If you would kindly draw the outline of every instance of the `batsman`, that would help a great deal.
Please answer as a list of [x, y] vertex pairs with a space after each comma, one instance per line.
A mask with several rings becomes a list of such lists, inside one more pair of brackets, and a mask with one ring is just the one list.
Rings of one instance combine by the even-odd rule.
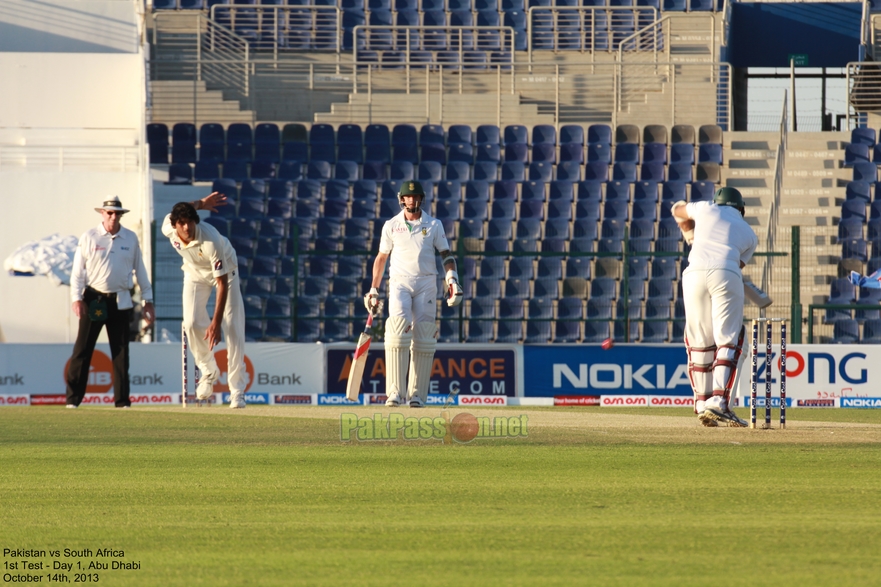
[[379, 249], [373, 267], [371, 288], [363, 299], [369, 312], [374, 312], [380, 301], [379, 293], [387, 261], [389, 261], [388, 305], [389, 315], [385, 325], [384, 341], [386, 364], [386, 406], [397, 406], [408, 403], [413, 408], [423, 407], [427, 401], [432, 365], [437, 343], [438, 331], [436, 324], [437, 276], [436, 254], [440, 254], [445, 272], [447, 295], [446, 303], [451, 307], [461, 304], [464, 293], [459, 281], [456, 262], [452, 254], [441, 222], [422, 210], [425, 199], [425, 193], [421, 184], [415, 181], [405, 181], [397, 194], [402, 211], [383, 225]]
[[683, 273], [682, 283], [686, 314], [685, 344], [688, 356], [688, 372], [694, 393], [695, 410], [704, 426], [716, 426], [720, 423], [743, 428], [748, 424], [729, 409], [730, 394], [737, 378], [737, 370], [743, 350], [745, 332], [743, 322], [745, 296], [742, 269], [751, 258], [758, 244], [756, 235], [744, 218], [745, 207], [741, 193], [733, 187], [723, 187], [716, 191], [712, 202], [675, 202], [672, 207], [672, 213], [691, 248], [688, 258], [688, 266]]

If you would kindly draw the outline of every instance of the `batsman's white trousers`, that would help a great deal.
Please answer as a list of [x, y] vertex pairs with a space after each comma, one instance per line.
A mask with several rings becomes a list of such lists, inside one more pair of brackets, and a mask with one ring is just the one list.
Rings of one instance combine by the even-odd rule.
[[720, 347], [724, 345], [736, 345], [743, 324], [744, 298], [743, 280], [741, 274], [727, 269], [695, 269], [688, 267], [683, 274], [683, 295], [686, 312], [686, 337], [689, 345], [693, 348]]
[[389, 279], [389, 317], [402, 317], [409, 323], [429, 322], [433, 324], [436, 322], [437, 276], [406, 277], [394, 276]]
[[[194, 281], [185, 275], [182, 300], [184, 325], [195, 362], [203, 376], [213, 376], [217, 381], [220, 373], [212, 351], [210, 351], [208, 341], [204, 339], [206, 331], [211, 322], [207, 309], [208, 300], [214, 288], [211, 284], [200, 281]], [[244, 392], [247, 385], [247, 374], [244, 360], [245, 338], [245, 314], [239, 279], [233, 277], [229, 282], [229, 287], [226, 306], [222, 321], [223, 336], [226, 342], [228, 386], [231, 393]]]

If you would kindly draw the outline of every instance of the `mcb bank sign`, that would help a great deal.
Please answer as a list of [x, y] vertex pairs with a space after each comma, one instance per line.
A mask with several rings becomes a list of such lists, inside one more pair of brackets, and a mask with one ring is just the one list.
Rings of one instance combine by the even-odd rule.
[[618, 345], [607, 351], [598, 346], [584, 345], [524, 346], [524, 388], [526, 396], [549, 397], [563, 395], [674, 395], [693, 396], [688, 376], [686, 354], [683, 346], [634, 344], [630, 345]]

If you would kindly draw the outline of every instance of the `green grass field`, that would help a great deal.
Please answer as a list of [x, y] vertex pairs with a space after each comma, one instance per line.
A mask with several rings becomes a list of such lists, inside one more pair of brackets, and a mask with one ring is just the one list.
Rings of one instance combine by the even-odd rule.
[[[339, 408], [257, 408], [235, 413], [225, 409], [65, 409], [32, 407], [0, 409], [0, 549], [92, 550], [92, 556], [42, 558], [3, 556], [4, 577], [25, 574], [53, 578], [52, 561], [75, 565], [65, 576], [110, 586], [274, 585], [879, 585], [881, 570], [881, 413], [869, 410], [789, 410], [789, 430], [703, 429], [684, 410], [540, 409], [510, 407], [495, 414], [530, 414], [529, 437], [448, 445], [436, 441], [341, 443]], [[85, 570], [89, 562], [138, 562], [140, 569]], [[124, 557], [102, 558], [93, 555], [100, 547], [124, 551]], [[23, 560], [42, 560], [43, 570], [21, 571]]]

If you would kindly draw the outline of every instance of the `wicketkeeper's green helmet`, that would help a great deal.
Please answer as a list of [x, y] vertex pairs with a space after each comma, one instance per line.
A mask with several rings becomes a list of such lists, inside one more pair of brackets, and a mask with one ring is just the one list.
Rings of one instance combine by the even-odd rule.
[[734, 207], [739, 209], [743, 212], [745, 206], [742, 194], [737, 189], [730, 187], [722, 187], [717, 190], [712, 201], [717, 205]]

